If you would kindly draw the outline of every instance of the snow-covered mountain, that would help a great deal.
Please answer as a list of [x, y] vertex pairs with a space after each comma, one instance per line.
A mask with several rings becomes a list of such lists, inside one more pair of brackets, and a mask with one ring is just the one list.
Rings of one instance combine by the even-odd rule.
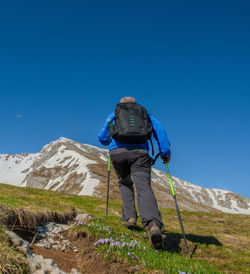
[[26, 175], [26, 170], [28, 170], [35, 160], [38, 154], [31, 154], [23, 153], [19, 155], [1, 154], [0, 155], [0, 180], [1, 182], [5, 182], [12, 185], [19, 185], [24, 179]]
[[[0, 183], [4, 183], [19, 186], [23, 186], [60, 191], [80, 195], [88, 195], [102, 197], [106, 197], [107, 171], [108, 150], [102, 149], [90, 145], [82, 144], [65, 138], [61, 138], [43, 147], [39, 153], [14, 155], [0, 154]], [[209, 189], [194, 185], [178, 178], [172, 177], [175, 190], [180, 208], [185, 210], [202, 211], [210, 212], [219, 210], [224, 212], [231, 213], [250, 214], [250, 199], [241, 196], [229, 191], [214, 189]], [[174, 208], [174, 205], [167, 176], [163, 171], [152, 168], [152, 185], [157, 198], [158, 202], [161, 207], [169, 207]], [[110, 199], [119, 199], [120, 197], [116, 176], [113, 169], [111, 173], [110, 190]]]

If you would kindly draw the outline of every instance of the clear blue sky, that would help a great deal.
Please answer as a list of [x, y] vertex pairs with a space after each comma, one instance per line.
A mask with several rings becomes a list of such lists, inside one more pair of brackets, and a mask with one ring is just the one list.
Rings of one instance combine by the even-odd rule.
[[[250, 198], [250, 15], [250, 1], [245, 0], [231, 1], [165, 1], [130, 0], [124, 1], [66, 1], [62, 0], [24, 1], [0, 1], [0, 153], [38, 152], [43, 145], [62, 136], [84, 143], [101, 146], [97, 140], [97, 135], [107, 115], [114, 110], [115, 105], [122, 96], [132, 95], [143, 105], [164, 125], [172, 145], [172, 160], [170, 167], [173, 175], [205, 187], [227, 189]], [[160, 161], [156, 167], [162, 168]]]

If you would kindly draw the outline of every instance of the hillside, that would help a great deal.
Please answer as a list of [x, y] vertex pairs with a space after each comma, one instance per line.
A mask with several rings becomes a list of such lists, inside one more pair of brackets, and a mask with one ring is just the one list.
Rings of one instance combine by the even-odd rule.
[[[67, 265], [75, 268], [82, 273], [99, 269], [101, 273], [134, 273], [138, 272], [151, 273], [177, 273], [181, 272], [192, 273], [249, 273], [250, 239], [249, 233], [250, 227], [250, 216], [221, 213], [213, 213], [182, 211], [182, 217], [185, 230], [192, 256], [192, 260], [185, 257], [185, 248], [175, 210], [162, 208], [163, 220], [166, 226], [164, 245], [164, 250], [156, 252], [149, 247], [146, 232], [140, 227], [135, 231], [128, 231], [120, 222], [121, 208], [121, 201], [111, 199], [109, 217], [105, 219], [105, 199], [88, 196], [80, 196], [46, 190], [39, 190], [31, 188], [21, 188], [0, 183], [0, 220], [2, 228], [0, 232], [1, 249], [0, 272], [7, 273], [26, 273], [27, 266], [22, 256], [9, 245], [4, 230], [10, 229], [31, 242], [34, 237], [46, 222], [66, 223], [72, 225], [67, 233], [63, 234], [64, 240], [68, 240], [79, 248], [79, 252], [69, 251], [68, 253], [56, 250], [33, 246], [33, 251], [53, 259], [62, 270], [68, 272]], [[91, 218], [84, 223], [74, 223], [74, 218], [78, 211], [88, 213]], [[111, 235], [116, 244], [105, 243], [107, 237], [111, 241]], [[121, 241], [129, 244], [122, 249], [118, 246]]]
[[[61, 138], [43, 147], [39, 153], [33, 154], [10, 155], [4, 154], [0, 154], [0, 182], [20, 186], [25, 186], [42, 189], [54, 190], [71, 194], [96, 196], [101, 198], [106, 189], [107, 179], [107, 167], [108, 151], [94, 146], [83, 144], [65, 138]], [[197, 186], [179, 178], [173, 177], [173, 183], [177, 194], [179, 198], [179, 205], [181, 209], [185, 210], [209, 212], [215, 212], [220, 211], [230, 213], [250, 214], [250, 199], [241, 196], [229, 191], [214, 189], [209, 189]], [[160, 206], [164, 208], [174, 208], [174, 205], [169, 186], [168, 179], [165, 173], [153, 167], [152, 172], [152, 185]], [[116, 175], [112, 168], [110, 195], [111, 199], [120, 199]]]

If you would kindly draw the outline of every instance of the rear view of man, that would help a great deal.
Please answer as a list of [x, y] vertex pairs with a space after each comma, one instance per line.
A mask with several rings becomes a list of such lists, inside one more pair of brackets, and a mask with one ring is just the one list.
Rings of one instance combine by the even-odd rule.
[[162, 240], [161, 229], [163, 226], [161, 215], [158, 209], [157, 202], [151, 187], [151, 165], [152, 161], [148, 154], [149, 147], [148, 142], [152, 134], [158, 143], [160, 155], [163, 161], [167, 163], [170, 161], [170, 144], [166, 133], [162, 125], [141, 106], [135, 102], [134, 97], [123, 97], [117, 106], [115, 111], [109, 115], [101, 131], [98, 136], [98, 140], [104, 145], [109, 145], [111, 160], [119, 180], [119, 187], [123, 203], [122, 212], [123, 210], [123, 220], [126, 221], [126, 226], [131, 229], [136, 227], [137, 214], [135, 206], [134, 191], [133, 183], [135, 184], [137, 192], [138, 206], [143, 227], [148, 227], [149, 235], [149, 239], [151, 246], [157, 249], [162, 247]]

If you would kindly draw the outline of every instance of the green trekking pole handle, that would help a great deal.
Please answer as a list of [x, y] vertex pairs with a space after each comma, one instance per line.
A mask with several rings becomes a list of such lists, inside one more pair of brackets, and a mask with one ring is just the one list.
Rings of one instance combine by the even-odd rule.
[[182, 222], [182, 221], [178, 205], [177, 200], [173, 186], [172, 180], [170, 174], [167, 163], [164, 163], [164, 164], [166, 168], [170, 184], [170, 186], [172, 194], [175, 204], [178, 216], [179, 221], [181, 228], [183, 236], [185, 242], [186, 250], [187, 248], [187, 253], [190, 259], [190, 253], [186, 238], [183, 225]]
[[106, 205], [106, 218], [108, 215], [108, 207], [109, 197], [109, 193], [110, 177], [111, 161], [110, 155], [109, 153], [108, 166], [108, 179], [107, 190]]

